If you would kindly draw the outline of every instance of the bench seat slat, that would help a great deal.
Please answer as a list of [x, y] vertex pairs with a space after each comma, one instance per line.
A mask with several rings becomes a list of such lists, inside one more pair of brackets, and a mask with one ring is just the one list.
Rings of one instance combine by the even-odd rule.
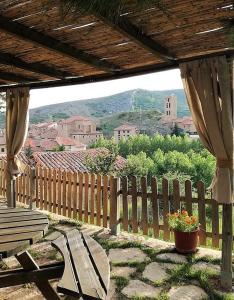
[[92, 258], [94, 265], [95, 265], [99, 275], [105, 288], [106, 292], [108, 291], [110, 278], [110, 270], [109, 261], [103, 248], [93, 239], [90, 236], [83, 234], [83, 238], [86, 245]]
[[57, 286], [58, 291], [67, 295], [75, 296], [79, 296], [80, 295], [78, 286], [73, 269], [69, 251], [67, 247], [67, 242], [65, 237], [61, 236], [54, 241], [52, 243], [52, 247], [53, 246], [59, 250], [63, 257], [65, 266], [63, 275]]
[[106, 295], [103, 289], [90, 259], [89, 254], [84, 244], [80, 234], [77, 230], [73, 230], [69, 232], [68, 231], [67, 235], [70, 251], [74, 264], [74, 266], [81, 291], [82, 291], [82, 295], [85, 300], [88, 296], [88, 299], [105, 299]]

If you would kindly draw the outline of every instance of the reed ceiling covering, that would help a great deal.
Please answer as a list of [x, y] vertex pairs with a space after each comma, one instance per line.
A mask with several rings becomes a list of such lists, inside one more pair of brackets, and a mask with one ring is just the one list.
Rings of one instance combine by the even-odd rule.
[[83, 83], [116, 78], [178, 67], [179, 62], [207, 56], [226, 53], [228, 55], [234, 53], [234, 7], [233, 0], [171, 0], [151, 1], [146, 8], [140, 7], [135, 0], [125, 1], [126, 5], [115, 20], [103, 10], [79, 13], [71, 11], [65, 15], [61, 14], [61, 1], [47, 0], [1, 0], [0, 5], [0, 90], [3, 91], [7, 86], [16, 85], [22, 85], [34, 88]]

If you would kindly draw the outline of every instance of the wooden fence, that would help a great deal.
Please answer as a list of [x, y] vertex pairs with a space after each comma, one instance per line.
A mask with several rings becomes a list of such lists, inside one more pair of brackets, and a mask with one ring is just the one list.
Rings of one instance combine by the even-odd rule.
[[[173, 239], [173, 235], [168, 228], [167, 213], [183, 208], [187, 209], [189, 214], [197, 214], [201, 225], [200, 238], [200, 245], [206, 245], [208, 244], [214, 247], [219, 247], [222, 237], [221, 228], [222, 205], [220, 205], [210, 197], [207, 197], [205, 187], [203, 182], [198, 182], [195, 191], [192, 187], [191, 181], [187, 180], [182, 188], [178, 180], [174, 180], [171, 186], [166, 178], [157, 183], [157, 178], [152, 178], [151, 182], [147, 182], [146, 177], [140, 178], [132, 177], [130, 181], [127, 177], [117, 178], [110, 176], [104, 176], [85, 173], [76, 173], [68, 171], [49, 169], [38, 167], [35, 169], [26, 166], [22, 175], [16, 179], [15, 190], [16, 201], [58, 214], [76, 219], [80, 221], [108, 228], [115, 234], [121, 230], [162, 238], [165, 240]], [[0, 161], [0, 194], [5, 197], [6, 195], [6, 185], [5, 172], [6, 166], [4, 161]]]

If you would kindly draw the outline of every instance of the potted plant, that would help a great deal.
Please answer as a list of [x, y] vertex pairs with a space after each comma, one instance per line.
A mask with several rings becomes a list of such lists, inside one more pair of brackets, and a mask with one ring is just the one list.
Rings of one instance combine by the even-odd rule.
[[198, 242], [199, 224], [198, 220], [196, 216], [189, 216], [187, 211], [185, 210], [180, 211], [170, 214], [168, 214], [168, 222], [169, 226], [173, 229], [174, 233], [175, 243], [176, 250], [180, 253], [192, 253], [196, 252], [196, 250]]

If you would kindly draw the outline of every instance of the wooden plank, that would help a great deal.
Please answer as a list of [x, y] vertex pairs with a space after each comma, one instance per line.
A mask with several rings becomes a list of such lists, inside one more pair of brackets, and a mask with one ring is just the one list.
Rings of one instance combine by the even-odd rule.
[[48, 181], [47, 182], [48, 175], [48, 171], [45, 167], [43, 171], [44, 175], [44, 209], [47, 210], [47, 200], [48, 202], [47, 195], [48, 195], [47, 191]]
[[192, 215], [193, 211], [192, 213], [192, 184], [190, 180], [186, 180], [185, 183], [185, 194], [186, 210], [187, 210], [189, 215]]
[[122, 192], [123, 210], [123, 230], [128, 231], [128, 220], [129, 216], [128, 205], [128, 179], [125, 175], [125, 177], [122, 177]]
[[157, 181], [155, 177], [154, 176], [151, 180], [151, 188], [152, 192], [151, 197], [152, 205], [152, 209], [153, 225], [154, 237], [157, 238], [159, 237], [159, 222], [158, 197], [158, 190]]
[[133, 175], [131, 180], [132, 186], [132, 192], [131, 190], [132, 198], [132, 225], [133, 233], [138, 233], [138, 222], [137, 205], [137, 186], [136, 177], [134, 176]]
[[69, 251], [67, 247], [67, 241], [65, 237], [61, 236], [51, 243], [53, 247], [55, 247], [62, 254], [64, 261], [64, 272], [62, 277], [58, 284], [57, 290], [67, 295], [69, 294], [73, 296], [79, 296], [79, 290], [78, 286], [73, 269], [72, 261], [71, 260]]
[[57, 173], [58, 178], [58, 182], [57, 189], [58, 187], [57, 194], [58, 207], [57, 210], [59, 215], [61, 215], [61, 199], [62, 197], [61, 192], [62, 188], [61, 190], [62, 184], [62, 174], [61, 170], [58, 170]]
[[62, 215], [65, 216], [66, 216], [67, 198], [67, 175], [66, 171], [63, 171], [63, 184], [62, 199], [62, 207], [63, 205], [62, 211]]
[[165, 240], [169, 240], [170, 238], [170, 233], [169, 229], [167, 216], [169, 212], [169, 187], [168, 180], [164, 178], [162, 180], [162, 185], [163, 203], [163, 225], [164, 223], [163, 230], [164, 231], [163, 238]]
[[79, 220], [82, 221], [82, 219], [83, 211], [82, 213], [83, 207], [83, 175], [80, 171], [79, 176]]
[[67, 214], [70, 219], [71, 217], [71, 208], [72, 202], [71, 204], [72, 198], [72, 172], [68, 171], [67, 176], [67, 182], [68, 180], [67, 189], [67, 205], [68, 209]]
[[0, 243], [0, 244], [12, 242], [16, 241], [29, 240], [31, 244], [42, 238], [44, 235], [43, 230], [38, 230], [40, 231], [36, 231], [27, 233], [13, 234], [1, 236]]
[[57, 171], [55, 168], [53, 171], [53, 191], [52, 200], [52, 204], [53, 210], [52, 208], [53, 213], [56, 213], [57, 209]]
[[48, 224], [48, 219], [43, 218], [41, 219], [30, 220], [26, 220], [19, 222], [14, 222], [4, 223], [0, 223], [0, 232], [1, 230], [1, 229], [8, 228], [15, 228], [15, 229], [25, 226], [31, 226], [43, 224]]
[[142, 206], [141, 223], [144, 236], [148, 234], [148, 215], [147, 198], [147, 184], [146, 177], [142, 177], [141, 179], [141, 183], [142, 201]]
[[26, 220], [31, 220], [44, 219], [48, 219], [45, 216], [37, 214], [33, 215], [28, 215], [16, 217], [8, 218], [1, 218], [0, 220], [0, 224], [3, 223], [20, 222]]
[[179, 209], [180, 211], [180, 184], [178, 179], [174, 179], [173, 182], [173, 200], [174, 212], [178, 211]]
[[30, 189], [31, 185], [30, 174], [30, 169], [31, 168], [27, 167], [25, 169], [25, 173], [26, 189], [26, 202], [29, 206], [30, 202], [30, 196], [31, 198]]
[[73, 180], [73, 196], [72, 194], [73, 200], [72, 199], [73, 203], [73, 218], [76, 219], [77, 217], [77, 212], [78, 204], [77, 200], [78, 196], [78, 188], [77, 184], [78, 180], [78, 173], [74, 173]]
[[52, 190], [53, 186], [52, 177], [52, 169], [48, 169], [48, 186], [47, 184], [48, 192], [48, 209], [51, 213], [52, 211]]
[[109, 177], [106, 175], [104, 175], [103, 178], [103, 194], [102, 192], [103, 198], [103, 227], [107, 228], [108, 209], [108, 191]]
[[46, 232], [48, 228], [48, 224], [39, 224], [41, 225], [25, 226], [10, 228], [0, 229], [0, 242], [1, 240], [1, 236], [11, 234], [11, 235], [16, 234], [31, 232], [40, 231]]
[[90, 207], [91, 205], [90, 221], [91, 224], [94, 224], [94, 219], [95, 203], [95, 174], [91, 174], [91, 188], [90, 186], [91, 192], [91, 197], [90, 201], [91, 203]]
[[83, 239], [88, 251], [89, 251], [90, 257], [98, 275], [101, 282], [102, 286], [105, 290], [106, 294], [109, 288], [110, 278], [110, 268], [109, 261], [103, 248], [93, 239], [89, 236], [84, 234], [82, 234]]
[[201, 245], [206, 245], [206, 221], [205, 202], [205, 187], [203, 182], [202, 181], [198, 181], [197, 185], [198, 199], [198, 212], [200, 227], [199, 236], [199, 240]]
[[[24, 240], [26, 241], [18, 241], [6, 243], [0, 244], [0, 257], [4, 258], [9, 257], [16, 254], [17, 253], [25, 249], [30, 246], [30, 241], [28, 240]], [[1, 282], [1, 278], [0, 280]]]
[[212, 201], [212, 211], [211, 209], [212, 217], [212, 246], [218, 248], [219, 248], [219, 215], [219, 206], [217, 202], [213, 198]]
[[87, 173], [84, 174], [85, 179], [85, 183], [84, 196], [84, 222], [88, 223], [89, 209], [89, 174]]
[[14, 214], [14, 213], [19, 214], [17, 213], [27, 212], [31, 213], [31, 210], [23, 208], [0, 208], [0, 218], [2, 214], [4, 217], [4, 215], [9, 213]]
[[90, 259], [89, 253], [85, 247], [82, 240], [81, 236], [77, 230], [72, 230], [66, 234], [70, 252], [70, 254], [74, 263], [74, 268], [79, 282], [79, 286], [81, 290], [83, 298], [89, 297], [92, 299], [105, 299], [106, 296], [97, 275]]
[[117, 192], [119, 184], [119, 178], [118, 178], [111, 176], [110, 179], [110, 226], [111, 234], [117, 235], [118, 234], [120, 229], [119, 220], [119, 211], [118, 194]]
[[98, 174], [97, 177], [97, 192], [96, 209], [96, 224], [97, 226], [101, 226], [101, 184], [102, 178], [100, 174]]
[[40, 167], [36, 167], [38, 168], [39, 176], [39, 199], [40, 197], [39, 205], [40, 209], [43, 209], [44, 205], [44, 188], [43, 173], [43, 169]]
[[35, 177], [36, 175], [35, 182], [35, 190], [36, 188], [35, 193], [35, 197], [36, 207], [38, 208], [40, 207], [39, 196], [39, 172], [38, 168], [35, 168]]
[[22, 175], [22, 191], [23, 199], [23, 203], [26, 204], [26, 177], [24, 172]]
[[41, 215], [41, 213], [37, 211], [27, 211], [23, 212], [24, 211], [17, 213], [14, 212], [14, 213], [7, 212], [9, 213], [3, 214], [0, 215], [0, 220], [9, 219], [16, 217], [26, 216], [37, 215]]

